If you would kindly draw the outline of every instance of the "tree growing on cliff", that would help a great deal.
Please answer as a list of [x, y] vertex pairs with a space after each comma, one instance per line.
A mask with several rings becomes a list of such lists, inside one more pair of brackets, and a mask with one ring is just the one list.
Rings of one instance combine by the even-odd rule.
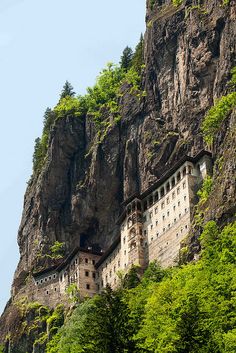
[[63, 87], [62, 91], [60, 95], [60, 99], [61, 99], [65, 98], [69, 96], [70, 97], [74, 97], [75, 95], [75, 93], [73, 87], [70, 82], [66, 81]]
[[121, 68], [122, 68], [127, 72], [130, 67], [131, 67], [133, 55], [133, 50], [129, 47], [127, 46], [124, 50], [123, 52], [120, 60], [120, 64]]
[[135, 51], [133, 55], [132, 62], [132, 67], [140, 74], [141, 74], [143, 63], [144, 65], [144, 41], [143, 34], [141, 34], [139, 42], [135, 49]]

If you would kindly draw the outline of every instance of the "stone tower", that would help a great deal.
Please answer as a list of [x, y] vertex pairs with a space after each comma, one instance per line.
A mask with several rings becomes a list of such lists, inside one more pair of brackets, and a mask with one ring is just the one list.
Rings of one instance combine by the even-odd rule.
[[143, 268], [145, 263], [144, 256], [144, 244], [142, 224], [142, 208], [141, 201], [136, 198], [127, 207], [127, 213], [128, 219], [127, 223], [128, 227], [128, 269], [133, 265], [137, 265]]

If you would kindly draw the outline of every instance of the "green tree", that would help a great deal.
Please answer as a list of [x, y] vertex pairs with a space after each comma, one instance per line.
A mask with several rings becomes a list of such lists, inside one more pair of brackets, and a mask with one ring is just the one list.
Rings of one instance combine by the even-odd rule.
[[120, 60], [120, 64], [121, 68], [125, 70], [126, 72], [131, 67], [133, 55], [133, 50], [129, 47], [127, 46], [124, 50], [123, 52]]
[[60, 99], [61, 99], [65, 98], [69, 96], [70, 97], [74, 97], [75, 95], [75, 91], [74, 93], [73, 86], [67, 81], [66, 81], [63, 87], [62, 91], [60, 95]]
[[142, 69], [144, 62], [144, 43], [143, 34], [141, 34], [139, 42], [135, 49], [132, 60], [132, 66], [136, 71], [139, 75], [141, 75]]

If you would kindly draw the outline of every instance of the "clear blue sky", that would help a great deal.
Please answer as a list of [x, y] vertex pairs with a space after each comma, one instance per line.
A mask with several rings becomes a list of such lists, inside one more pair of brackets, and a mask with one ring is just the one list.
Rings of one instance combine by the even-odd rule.
[[121, 0], [117, 1], [103, 0], [33, 0], [0, 0], [0, 97], [1, 102], [0, 113], [1, 130], [0, 147], [1, 159], [0, 192], [0, 274], [1, 281], [0, 294], [0, 313], [4, 307], [8, 298], [13, 274], [19, 258], [17, 243], [16, 239], [22, 211], [23, 199], [27, 181], [31, 175], [33, 146], [35, 138], [41, 134], [42, 126], [42, 116], [47, 106], [52, 107], [57, 103], [58, 96], [65, 81], [69, 79], [77, 93], [84, 93], [87, 86], [91, 86], [99, 72], [108, 61], [119, 62], [120, 55], [126, 45], [133, 47], [137, 44], [141, 32], [144, 32], [145, 0]]

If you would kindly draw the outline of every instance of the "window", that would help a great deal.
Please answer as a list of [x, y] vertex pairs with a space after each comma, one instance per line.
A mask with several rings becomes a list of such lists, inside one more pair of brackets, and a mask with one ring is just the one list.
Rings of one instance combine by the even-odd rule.
[[172, 227], [171, 226], [171, 224], [168, 224], [168, 228]]
[[151, 237], [151, 241], [153, 241], [153, 237]]
[[188, 173], [191, 174], [192, 174], [192, 167], [190, 166], [188, 166]]
[[126, 238], [124, 236], [123, 240], [123, 244], [125, 244]]
[[54, 274], [53, 276], [54, 280], [56, 278], [56, 274]]
[[96, 273], [94, 271], [92, 274], [93, 279], [97, 278], [96, 277]]
[[172, 195], [172, 199], [175, 199], [175, 192], [173, 192]]
[[185, 194], [184, 199], [185, 202], [187, 198]]
[[170, 202], [169, 196], [166, 201], [168, 205]]
[[175, 185], [175, 178], [173, 177], [171, 181], [172, 189]]
[[163, 197], [165, 193], [164, 188], [163, 186], [161, 189], [161, 197]]
[[145, 229], [144, 231], [144, 235], [146, 236], [147, 235], [147, 231]]
[[88, 263], [88, 259], [86, 257], [85, 259], [85, 263], [87, 264]]
[[181, 218], [181, 212], [179, 215], [179, 218]]
[[146, 211], [147, 209], [147, 200], [145, 200], [143, 204], [143, 210]]
[[53, 289], [56, 291], [57, 291], [57, 288]]
[[145, 214], [143, 217], [143, 222], [146, 222], [147, 218]]
[[186, 182], [183, 182], [183, 189], [187, 188], [186, 187]]
[[153, 228], [153, 224], [151, 224], [151, 231]]
[[149, 206], [152, 206], [153, 204], [153, 196], [150, 196], [149, 199]]
[[156, 227], [158, 224], [158, 220], [156, 220]]
[[112, 273], [111, 269], [109, 273], [110, 277], [112, 277]]
[[37, 280], [36, 284], [39, 285], [39, 282]]
[[90, 290], [90, 284], [86, 284], [86, 289], [89, 290]]
[[176, 235], [176, 238], [178, 238], [178, 232]]
[[176, 210], [176, 206], [174, 204], [173, 208], [174, 212]]
[[176, 221], [176, 217], [174, 220], [174, 223], [176, 223], [177, 219]]
[[47, 278], [45, 278], [44, 281], [47, 282]]
[[170, 213], [171, 212], [167, 211], [167, 215], [169, 218]]
[[158, 212], [158, 207], [156, 207], [155, 210], [155, 214], [159, 213]]
[[188, 225], [185, 225], [185, 229], [188, 229]]
[[49, 276], [49, 280], [51, 280], [51, 276]]
[[159, 233], [157, 233], [156, 235], [158, 238], [159, 234]]
[[155, 203], [156, 202], [159, 200], [159, 195], [157, 191], [154, 196]]
[[49, 293], [48, 289], [46, 292], [47, 296]]
[[184, 167], [183, 172], [183, 176], [187, 175], [186, 174], [186, 167]]
[[180, 201], [178, 201], [178, 206], [180, 206]]
[[85, 276], [88, 277], [89, 277], [89, 271], [85, 271]]
[[161, 208], [164, 209], [165, 205], [164, 201], [163, 203], [162, 201]]
[[150, 218], [150, 220], [153, 216], [153, 212], [150, 212], [149, 216]]
[[118, 262], [118, 267], [120, 267], [120, 259]]
[[95, 260], [92, 260], [92, 264], [95, 265]]
[[183, 232], [183, 228], [181, 228], [181, 234]]
[[165, 215], [164, 216], [163, 214], [162, 219], [165, 220]]
[[76, 257], [75, 263], [77, 264], [78, 263], [78, 259]]
[[163, 232], [165, 232], [165, 230], [167, 229], [163, 228]]
[[166, 186], [166, 192], [168, 193], [170, 190], [170, 183], [168, 182]]
[[181, 178], [181, 176], [180, 172], [178, 172], [177, 177], [177, 182], [179, 182]]
[[178, 187], [177, 190], [177, 194], [180, 194], [180, 187]]
[[124, 250], [124, 255], [126, 255], [126, 250]]
[[187, 207], [186, 209], [185, 207], [185, 213], [189, 212], [188, 211]]

